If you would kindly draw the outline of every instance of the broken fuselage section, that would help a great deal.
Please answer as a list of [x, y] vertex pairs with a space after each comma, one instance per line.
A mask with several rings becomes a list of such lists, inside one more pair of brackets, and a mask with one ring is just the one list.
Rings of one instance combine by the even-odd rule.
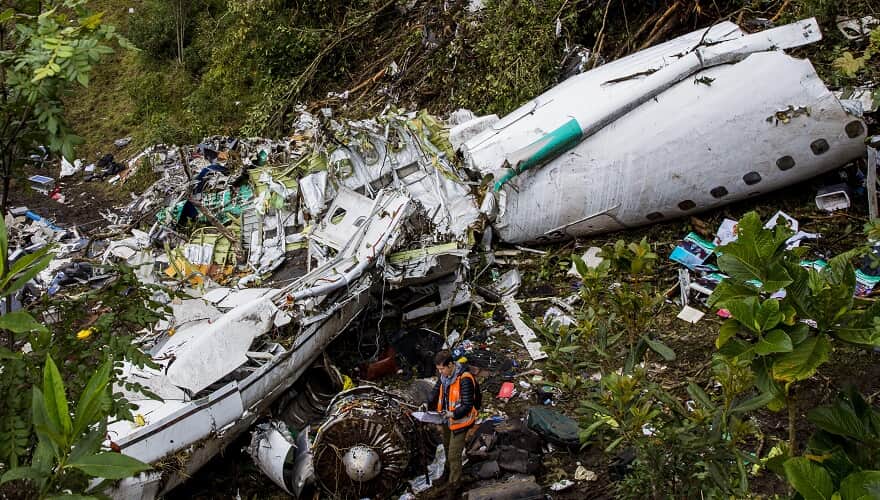
[[450, 134], [468, 166], [494, 178], [494, 184], [482, 204], [501, 240], [509, 242], [546, 242], [633, 227], [696, 213], [787, 186], [831, 170], [863, 155], [866, 127], [858, 117], [849, 115], [818, 77], [810, 62], [786, 55], [781, 49], [812, 43], [822, 38], [815, 18], [753, 34], [746, 34], [729, 21], [692, 33], [572, 77], [499, 120], [478, 118], [480, 132], [474, 135], [474, 123], [464, 123]]

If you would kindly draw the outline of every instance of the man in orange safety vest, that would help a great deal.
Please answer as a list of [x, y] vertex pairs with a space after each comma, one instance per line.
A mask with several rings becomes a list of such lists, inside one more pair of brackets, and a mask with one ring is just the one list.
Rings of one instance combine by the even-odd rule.
[[435, 357], [435, 364], [439, 375], [433, 391], [429, 406], [444, 416], [445, 420], [443, 427], [443, 441], [446, 454], [446, 470], [449, 474], [448, 492], [454, 494], [460, 486], [462, 471], [462, 456], [467, 432], [475, 423], [478, 412], [474, 405], [476, 384], [473, 375], [462, 365], [454, 361], [449, 350], [441, 350]]

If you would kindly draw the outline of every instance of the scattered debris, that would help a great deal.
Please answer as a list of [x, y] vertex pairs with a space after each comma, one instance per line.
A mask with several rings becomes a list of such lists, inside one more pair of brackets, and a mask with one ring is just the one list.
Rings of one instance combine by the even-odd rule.
[[869, 15], [861, 18], [855, 18], [840, 16], [836, 18], [838, 30], [848, 39], [852, 41], [860, 40], [868, 36], [872, 30], [880, 25], [880, 20]]
[[846, 184], [836, 184], [831, 186], [825, 186], [819, 190], [815, 199], [816, 206], [821, 210], [831, 212], [846, 209], [850, 207], [850, 190]]

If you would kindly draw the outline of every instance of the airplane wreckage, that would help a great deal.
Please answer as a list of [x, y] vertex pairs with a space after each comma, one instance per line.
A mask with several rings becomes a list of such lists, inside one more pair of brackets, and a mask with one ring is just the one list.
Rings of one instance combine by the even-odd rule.
[[[288, 493], [299, 495], [308, 484], [340, 497], [388, 496], [407, 478], [412, 442], [403, 423], [420, 400], [368, 386], [342, 391], [337, 372], [315, 364], [324, 350], [372, 301], [371, 290], [432, 288], [442, 299], [404, 310], [404, 319], [417, 318], [471, 300], [465, 278], [475, 232], [492, 234], [506, 243], [545, 242], [638, 226], [704, 211], [814, 177], [864, 156], [867, 129], [861, 118], [824, 86], [809, 61], [794, 58], [781, 51], [820, 40], [819, 25], [811, 19], [753, 34], [725, 21], [569, 78], [503, 118], [455, 112], [447, 125], [426, 114], [387, 112], [374, 120], [337, 122], [329, 112], [301, 115], [290, 138], [283, 141], [212, 139], [194, 149], [151, 147], [129, 162], [130, 168], [154, 168], [163, 177], [117, 214], [105, 214], [118, 228], [156, 213], [152, 230], [110, 242], [101, 258], [131, 264], [145, 283], [187, 283], [187, 299], [168, 300], [172, 315], [143, 336], [143, 346], [160, 368], [126, 367], [124, 378], [156, 393], [162, 401], [127, 391], [144, 422], [117, 422], [108, 429], [114, 449], [156, 466], [152, 471], [118, 482], [109, 493], [115, 498], [154, 498], [175, 488], [243, 432], [254, 430], [250, 453], [262, 471]], [[533, 333], [523, 324], [515, 324], [534, 359], [543, 355]], [[297, 268], [270, 288], [252, 288], [284, 265]], [[186, 241], [173, 230], [176, 224], [189, 220], [205, 225]], [[46, 283], [69, 261], [59, 258], [43, 279]], [[502, 300], [513, 322], [519, 321], [514, 300]], [[205, 223], [205, 209], [225, 227], [224, 232]], [[291, 418], [263, 423], [268, 411]], [[499, 295], [512, 299], [517, 277]], [[233, 153], [248, 165], [232, 168]]]

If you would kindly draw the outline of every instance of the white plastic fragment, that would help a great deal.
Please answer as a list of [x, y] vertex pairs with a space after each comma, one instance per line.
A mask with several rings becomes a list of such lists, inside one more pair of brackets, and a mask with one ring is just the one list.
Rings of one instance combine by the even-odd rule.
[[568, 479], [564, 479], [551, 484], [549, 488], [553, 491], [557, 492], [565, 490], [569, 488], [576, 483]]
[[427, 480], [425, 474], [421, 474], [409, 481], [412, 491], [416, 494], [420, 493], [432, 487], [434, 483], [442, 476], [446, 460], [445, 452], [442, 444], [436, 447], [434, 460], [428, 466]]
[[677, 316], [677, 318], [692, 324], [696, 323], [706, 314], [701, 311], [690, 306], [685, 306], [682, 310]]
[[[587, 249], [587, 251], [580, 257], [586, 265], [588, 269], [595, 269], [601, 264], [604, 259], [599, 255], [603, 249], [594, 246]], [[576, 265], [573, 263], [567, 274], [569, 276], [580, 277]]]

